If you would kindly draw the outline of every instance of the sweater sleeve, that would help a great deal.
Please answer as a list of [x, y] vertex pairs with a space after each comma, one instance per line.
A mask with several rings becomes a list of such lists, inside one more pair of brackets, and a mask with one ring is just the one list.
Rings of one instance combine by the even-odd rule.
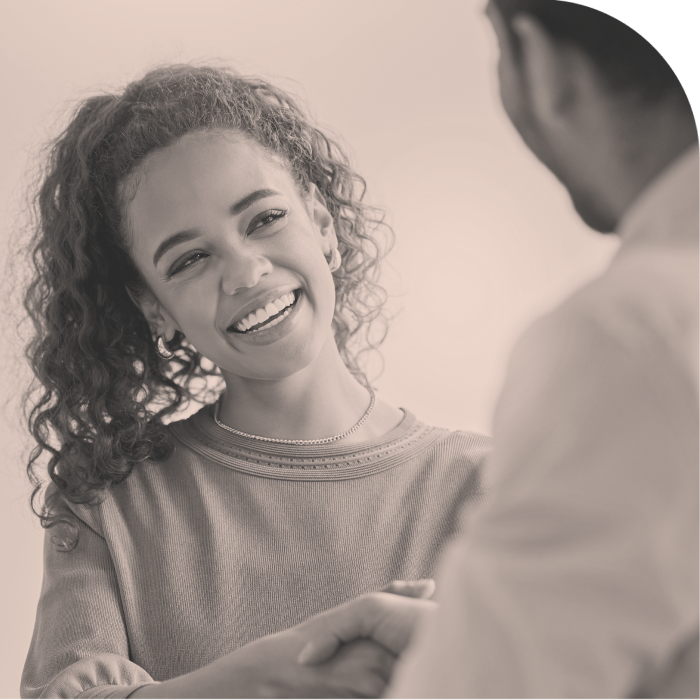
[[116, 574], [106, 541], [97, 531], [73, 514], [71, 518], [77, 525], [77, 545], [70, 551], [60, 550], [52, 541], [64, 525], [58, 525], [46, 531], [44, 550], [44, 575], [33, 635], [21, 682], [21, 697], [84, 698], [92, 697], [125, 698], [139, 688], [154, 681], [148, 673], [129, 659], [129, 647]]

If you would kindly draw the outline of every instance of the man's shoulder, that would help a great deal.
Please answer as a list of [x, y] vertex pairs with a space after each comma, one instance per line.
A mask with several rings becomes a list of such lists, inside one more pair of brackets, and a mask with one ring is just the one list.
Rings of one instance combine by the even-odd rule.
[[571, 402], [583, 402], [593, 398], [615, 373], [617, 366], [624, 366], [615, 338], [604, 331], [594, 314], [572, 297], [562, 304], [530, 325], [517, 341], [509, 358], [507, 374], [496, 409], [494, 418], [497, 450], [499, 426], [508, 425], [507, 433], [531, 432], [530, 424], [552, 423], [565, 414]]
[[528, 383], [533, 383], [556, 375], [558, 371], [570, 372], [575, 365], [583, 369], [593, 369], [610, 351], [610, 347], [616, 344], [617, 330], [613, 327], [612, 332], [608, 332], [602, 300], [592, 294], [593, 289], [580, 290], [554, 309], [536, 319], [518, 338], [510, 357], [510, 374], [529, 378]]
[[526, 407], [544, 402], [557, 406], [568, 397], [583, 405], [587, 400], [598, 401], [611, 392], [618, 391], [623, 381], [631, 387], [642, 383], [659, 395], [696, 396], [698, 383], [698, 337], [697, 300], [697, 270], [693, 271], [687, 256], [649, 249], [616, 261], [603, 275], [575, 292], [559, 306], [533, 323], [520, 338], [511, 356], [506, 386], [512, 403]]
[[682, 271], [675, 268], [668, 260], [656, 259], [654, 255], [638, 255], [625, 257], [620, 263], [614, 264], [600, 276], [576, 290], [558, 306], [534, 322], [521, 337], [529, 345], [540, 345], [541, 352], [566, 350], [570, 353], [590, 357], [615, 347], [629, 354], [640, 356], [650, 352], [657, 353], [672, 350], [685, 342], [687, 334], [700, 326], [700, 315], [688, 292], [689, 286]]
[[666, 361], [683, 364], [697, 380], [698, 328], [698, 263], [697, 248], [669, 249], [648, 246], [626, 251], [617, 257], [604, 274], [578, 290], [542, 321], [540, 328], [553, 335], [569, 334], [601, 336], [627, 354], [640, 358], [647, 354], [654, 358], [665, 357]]

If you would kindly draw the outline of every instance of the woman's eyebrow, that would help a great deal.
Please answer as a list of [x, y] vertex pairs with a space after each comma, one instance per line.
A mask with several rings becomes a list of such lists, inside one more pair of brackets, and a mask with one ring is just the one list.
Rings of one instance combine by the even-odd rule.
[[[201, 234], [197, 229], [189, 229], [173, 234], [160, 243], [155, 252], [153, 258], [154, 268], [162, 256], [173, 247], [197, 237]], [[277, 191], [269, 188], [264, 188], [255, 191], [247, 195], [230, 207], [230, 213], [236, 216], [257, 201], [263, 198], [281, 194]]]
[[162, 256], [170, 249], [184, 242], [194, 239], [200, 235], [199, 231], [196, 229], [190, 229], [176, 233], [170, 236], [160, 243], [155, 252], [153, 258], [153, 265], [155, 267]]
[[236, 215], [240, 213], [255, 202], [263, 198], [281, 194], [274, 189], [264, 188], [255, 191], [243, 198], [231, 207], [230, 211], [232, 215]]

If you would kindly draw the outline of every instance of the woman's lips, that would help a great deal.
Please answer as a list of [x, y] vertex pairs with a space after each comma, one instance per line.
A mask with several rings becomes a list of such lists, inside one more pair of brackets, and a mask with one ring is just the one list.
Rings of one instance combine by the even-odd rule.
[[250, 335], [259, 333], [272, 328], [280, 323], [290, 315], [296, 304], [301, 293], [301, 288], [286, 293], [249, 313], [242, 319], [228, 327], [227, 331], [233, 333], [241, 335]]
[[[292, 303], [280, 309], [275, 313], [268, 316], [263, 320], [250, 326], [244, 330], [240, 329], [242, 325], [246, 325], [254, 319], [254, 312], [250, 314], [240, 321], [230, 326], [227, 330], [231, 333], [241, 336], [248, 336], [258, 335], [272, 329], [287, 319], [294, 311], [301, 295], [301, 289], [296, 289], [288, 294], [293, 298]], [[265, 307], [262, 311], [265, 312]]]

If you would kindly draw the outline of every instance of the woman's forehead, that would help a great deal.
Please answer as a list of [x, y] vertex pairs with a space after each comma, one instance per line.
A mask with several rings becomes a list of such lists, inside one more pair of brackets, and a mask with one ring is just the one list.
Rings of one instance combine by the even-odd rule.
[[217, 131], [213, 132], [198, 132], [187, 134], [168, 146], [152, 153], [144, 161], [140, 169], [142, 174], [149, 178], [154, 172], [161, 178], [169, 176], [177, 176], [181, 178], [205, 176], [207, 173], [220, 171], [243, 177], [254, 174], [262, 176], [266, 174], [276, 175], [279, 171], [288, 172], [283, 159], [275, 156], [254, 141], [234, 131]]
[[127, 205], [130, 218], [138, 217], [155, 208], [170, 207], [177, 211], [184, 206], [195, 206], [245, 195], [247, 190], [266, 186], [294, 190], [294, 182], [287, 168], [271, 159], [261, 147], [247, 139], [235, 139], [214, 134], [197, 134], [185, 137], [173, 144], [151, 155], [137, 174], [130, 190], [132, 195]]

